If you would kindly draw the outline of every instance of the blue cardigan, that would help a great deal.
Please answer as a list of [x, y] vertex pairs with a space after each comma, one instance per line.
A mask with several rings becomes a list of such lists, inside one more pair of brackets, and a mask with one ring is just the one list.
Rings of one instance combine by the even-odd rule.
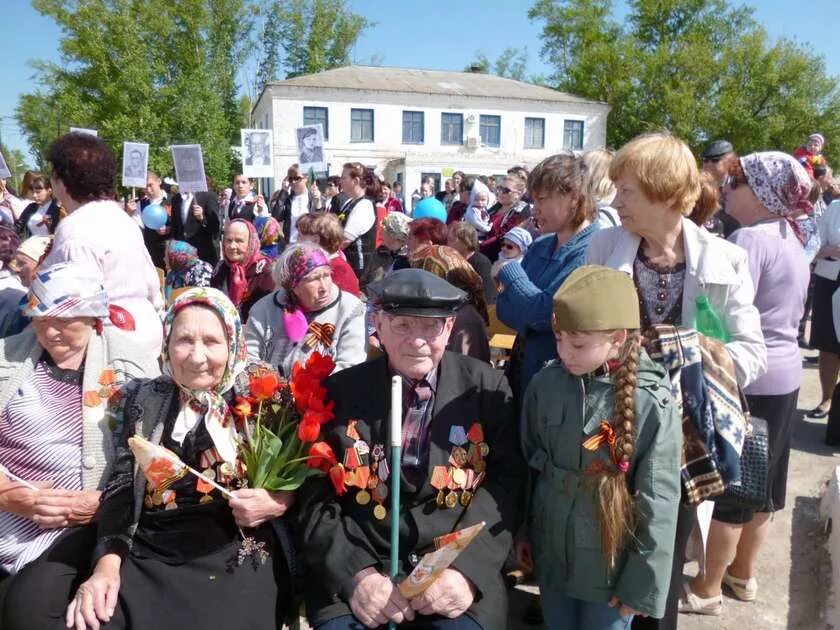
[[558, 249], [556, 235], [545, 235], [536, 240], [528, 250], [521, 264], [514, 263], [504, 266], [500, 271], [497, 278], [503, 287], [498, 296], [496, 306], [498, 319], [524, 336], [526, 344], [523, 367], [521, 393], [525, 391], [531, 379], [542, 367], [546, 361], [557, 358], [554, 334], [551, 327], [552, 303], [554, 294], [563, 282], [572, 271], [585, 263], [585, 253], [592, 236], [598, 227], [593, 224], [578, 233]]

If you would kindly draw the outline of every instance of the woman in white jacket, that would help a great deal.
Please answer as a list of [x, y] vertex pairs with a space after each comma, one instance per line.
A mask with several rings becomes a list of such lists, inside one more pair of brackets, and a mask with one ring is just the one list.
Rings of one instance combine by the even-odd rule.
[[[632, 276], [638, 290], [643, 329], [657, 323], [692, 327], [697, 297], [704, 295], [727, 326], [731, 340], [726, 346], [735, 363], [739, 385], [746, 386], [766, 371], [766, 352], [758, 310], [753, 306], [754, 289], [747, 265], [747, 255], [744, 250], [700, 229], [687, 218], [700, 194], [699, 172], [693, 155], [685, 143], [665, 132], [639, 136], [617, 152], [610, 168], [610, 177], [616, 183], [617, 193], [612, 205], [621, 218], [621, 226], [600, 230], [594, 234], [587, 253], [587, 264], [598, 264], [624, 271]], [[695, 508], [681, 505], [677, 528], [673, 572], [666, 613], [662, 620], [638, 619], [633, 627], [676, 629], [685, 548], [695, 519]]]

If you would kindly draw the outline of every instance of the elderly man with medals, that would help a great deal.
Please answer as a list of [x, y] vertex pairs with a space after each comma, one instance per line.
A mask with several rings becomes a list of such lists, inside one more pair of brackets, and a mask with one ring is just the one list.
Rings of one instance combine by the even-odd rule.
[[[464, 293], [431, 273], [405, 268], [368, 287], [377, 310], [373, 318], [385, 355], [336, 374], [324, 382], [335, 405], [335, 419], [323, 427], [334, 463], [326, 477], [310, 480], [298, 491], [298, 517], [309, 574], [306, 581], [307, 616], [316, 629], [376, 628], [392, 622], [407, 628], [499, 629], [506, 627], [507, 601], [501, 570], [521, 519], [526, 467], [518, 446], [518, 421], [505, 376], [484, 363], [445, 350], [454, 322], [454, 312], [467, 299]], [[487, 525], [427, 590], [407, 600], [388, 575], [392, 521], [399, 524], [399, 559], [401, 575], [409, 574], [424, 554], [434, 548], [434, 538], [483, 521]], [[391, 377], [400, 375], [403, 385], [402, 457], [398, 470], [388, 458]], [[401, 476], [399, 517], [394, 520], [389, 499], [393, 474]]]

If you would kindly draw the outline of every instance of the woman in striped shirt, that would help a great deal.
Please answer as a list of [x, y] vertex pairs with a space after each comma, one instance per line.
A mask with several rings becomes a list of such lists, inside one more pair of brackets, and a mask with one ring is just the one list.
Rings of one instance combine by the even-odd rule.
[[[9, 474], [0, 473], [0, 575], [17, 574], [63, 536], [77, 531], [92, 520], [99, 505], [100, 491], [108, 477], [113, 458], [117, 415], [111, 413], [110, 404], [118, 398], [120, 385], [136, 377], [159, 374], [157, 363], [143, 363], [144, 352], [115, 326], [102, 326], [105, 318], [130, 329], [131, 321], [124, 312], [109, 306], [100, 270], [75, 263], [62, 263], [37, 273], [22, 308], [24, 315], [32, 318], [32, 325], [19, 334], [0, 341], [0, 464]], [[79, 558], [89, 562], [90, 549]]]

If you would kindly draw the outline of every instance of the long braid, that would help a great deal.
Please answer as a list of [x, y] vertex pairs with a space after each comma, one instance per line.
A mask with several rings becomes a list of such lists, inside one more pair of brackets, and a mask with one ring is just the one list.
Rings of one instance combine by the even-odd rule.
[[601, 547], [606, 566], [612, 568], [627, 536], [632, 534], [635, 528], [635, 518], [632, 500], [626, 478], [626, 474], [635, 449], [635, 394], [640, 351], [641, 336], [638, 331], [631, 331], [620, 353], [621, 363], [616, 372], [615, 379], [615, 414], [613, 427], [616, 437], [611, 453], [613, 467], [598, 477], [597, 490], [597, 500], [600, 516]]

